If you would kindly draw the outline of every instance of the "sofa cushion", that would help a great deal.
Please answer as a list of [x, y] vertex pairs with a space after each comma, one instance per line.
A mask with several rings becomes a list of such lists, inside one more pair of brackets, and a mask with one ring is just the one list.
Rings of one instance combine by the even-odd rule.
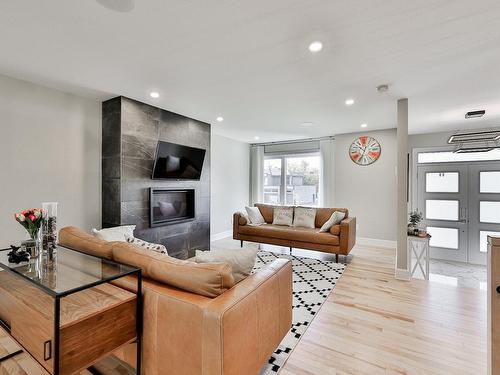
[[112, 248], [115, 243], [102, 240], [75, 227], [65, 227], [60, 230], [58, 240], [60, 245], [72, 249], [84, 252], [91, 255], [112, 260]]
[[250, 223], [251, 224], [256, 225], [260, 225], [265, 223], [266, 222], [259, 209], [255, 207], [250, 207], [246, 206], [245, 209], [247, 213]]
[[318, 208], [316, 213], [316, 217], [315, 224], [316, 228], [321, 228], [336, 210], [337, 211], [345, 213], [345, 215], [346, 219], [349, 215], [348, 209], [344, 208]]
[[288, 240], [337, 246], [339, 245], [339, 237], [328, 232], [326, 233], [319, 233], [317, 228], [287, 227], [269, 224], [265, 224], [258, 227], [246, 226], [239, 227], [240, 234], [259, 237], [275, 238]]
[[127, 225], [123, 226], [119, 226], [98, 230], [93, 227], [92, 232], [96, 238], [106, 241], [120, 241], [125, 242], [127, 236], [133, 236], [134, 231], [136, 227], [135, 225]]
[[197, 263], [173, 258], [166, 255], [153, 252], [146, 252], [139, 250], [127, 243], [116, 243], [112, 250], [113, 259], [118, 262], [135, 266], [141, 268], [143, 276], [175, 287], [184, 290], [201, 295], [213, 298], [223, 293], [235, 285], [231, 267], [225, 263]]
[[289, 207], [275, 206], [273, 216], [273, 220], [272, 224], [275, 225], [292, 226], [294, 213], [294, 209], [293, 207]]
[[316, 228], [315, 227], [316, 208], [302, 207], [295, 207], [293, 225], [295, 227]]
[[263, 204], [256, 203], [254, 206], [259, 208], [260, 211], [266, 222], [266, 223], [270, 224], [273, 222], [274, 212], [274, 207], [273, 205]]
[[212, 263], [216, 262], [229, 264], [232, 268], [232, 272], [235, 282], [238, 283], [244, 279], [250, 274], [254, 267], [257, 254], [259, 250], [255, 248], [250, 248], [246, 249], [225, 249], [205, 251], [196, 250], [196, 256], [190, 259], [198, 263]]
[[332, 226], [337, 225], [344, 219], [345, 215], [345, 213], [337, 211], [335, 211], [331, 216], [323, 225], [320, 229], [320, 232], [328, 232]]

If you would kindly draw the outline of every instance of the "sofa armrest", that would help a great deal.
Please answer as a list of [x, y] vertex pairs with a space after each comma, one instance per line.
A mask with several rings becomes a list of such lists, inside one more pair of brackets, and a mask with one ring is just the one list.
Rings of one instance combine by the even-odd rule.
[[354, 246], [356, 242], [356, 217], [349, 217], [341, 221], [340, 226], [340, 253], [345, 255], [349, 254], [349, 253]]
[[284, 259], [277, 259], [269, 265], [239, 283], [222, 295], [212, 300], [207, 306], [204, 312], [203, 351], [204, 374], [257, 374], [291, 327], [292, 319], [292, 270], [291, 261]]
[[239, 226], [246, 225], [247, 223], [247, 219], [239, 212], [237, 212], [233, 214], [233, 238], [235, 239], [239, 239]]

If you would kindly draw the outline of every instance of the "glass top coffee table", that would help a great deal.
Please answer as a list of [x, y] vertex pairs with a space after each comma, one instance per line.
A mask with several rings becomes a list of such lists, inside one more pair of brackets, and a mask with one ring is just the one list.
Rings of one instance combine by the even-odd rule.
[[[51, 374], [69, 374], [84, 370], [125, 344], [135, 342], [137, 346], [137, 366], [136, 374], [140, 374], [141, 331], [142, 327], [141, 278], [141, 269], [93, 256], [63, 247], [57, 246], [56, 255], [51, 259], [46, 255], [17, 264], [9, 262], [8, 257], [9, 250], [0, 250], [0, 307], [0, 322], [17, 341]], [[115, 285], [120, 283], [119, 278], [135, 275], [136, 282], [132, 291], [126, 290]]]

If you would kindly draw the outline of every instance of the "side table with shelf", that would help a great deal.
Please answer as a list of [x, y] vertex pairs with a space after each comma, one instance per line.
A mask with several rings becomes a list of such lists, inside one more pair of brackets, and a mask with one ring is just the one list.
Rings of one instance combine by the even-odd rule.
[[[113, 351], [130, 342], [137, 342], [137, 369], [135, 374], [140, 374], [140, 363], [142, 316], [141, 291], [141, 269], [110, 261], [59, 246], [54, 261], [49, 261], [44, 255], [25, 263], [13, 264], [8, 262], [7, 251], [0, 251], [0, 324], [23, 351], [20, 355], [26, 355], [25, 351], [42, 366], [45, 372], [52, 375], [67, 375], [83, 371], [110, 356]], [[137, 275], [137, 293], [132, 293], [110, 283], [115, 280], [133, 274]], [[15, 353], [10, 358], [17, 358]]]
[[[408, 235], [408, 251], [411, 273], [412, 277], [415, 273], [418, 266], [425, 280], [429, 280], [430, 256], [430, 251], [429, 242], [431, 237], [428, 235], [424, 237]], [[413, 265], [413, 257], [415, 257], [416, 261]]]

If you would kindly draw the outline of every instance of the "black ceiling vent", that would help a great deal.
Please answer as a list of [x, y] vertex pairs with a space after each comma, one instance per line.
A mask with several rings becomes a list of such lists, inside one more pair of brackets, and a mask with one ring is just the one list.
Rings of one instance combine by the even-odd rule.
[[484, 110], [478, 110], [476, 111], [470, 111], [465, 114], [465, 119], [474, 118], [478, 118], [484, 116], [486, 111]]

